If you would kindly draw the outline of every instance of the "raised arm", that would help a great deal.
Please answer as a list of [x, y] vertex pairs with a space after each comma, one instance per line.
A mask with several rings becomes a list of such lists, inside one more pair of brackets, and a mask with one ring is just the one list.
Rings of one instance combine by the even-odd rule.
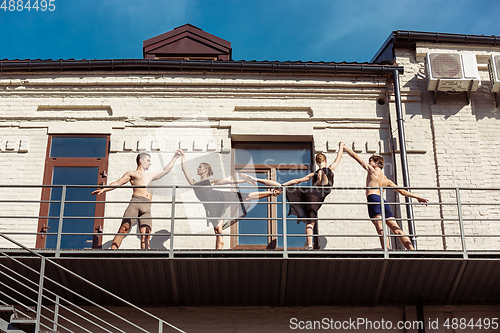
[[329, 167], [331, 171], [334, 171], [340, 162], [342, 158], [344, 149], [345, 143], [341, 142], [339, 144], [339, 148], [336, 159], [334, 161]]
[[181, 150], [176, 151], [176, 154], [178, 151], [181, 156], [181, 164], [182, 170], [184, 174], [186, 179], [190, 185], [194, 185], [196, 183], [187, 170], [184, 151], [183, 153], [183, 151]]
[[344, 146], [343, 149], [346, 153], [359, 163], [364, 169], [370, 173], [374, 173], [374, 168], [361, 158], [361, 157], [348, 147]]
[[170, 172], [174, 165], [176, 161], [181, 155], [179, 151], [181, 151], [182, 150], [177, 150], [174, 154], [173, 158], [171, 160], [165, 167], [162, 171], [159, 171], [152, 174], [152, 181], [158, 180]]
[[[109, 184], [109, 186], [121, 186], [129, 182], [131, 178], [131, 171], [129, 171], [123, 175], [120, 179]], [[115, 189], [116, 188], [112, 188], [106, 187], [108, 188], [103, 188], [96, 190], [91, 193], [91, 195], [99, 195], [105, 192], [107, 192]]]
[[[428, 201], [428, 199], [423, 198], [416, 195], [410, 192], [403, 189], [394, 189], [394, 191], [406, 197], [414, 198], [415, 199], [420, 203], [427, 203]], [[392, 187], [397, 187], [397, 185], [393, 182], [389, 180], [387, 180], [387, 186]]]

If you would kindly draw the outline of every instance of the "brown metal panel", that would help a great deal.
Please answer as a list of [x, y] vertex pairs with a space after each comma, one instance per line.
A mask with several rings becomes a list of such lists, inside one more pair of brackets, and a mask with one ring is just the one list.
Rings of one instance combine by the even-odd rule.
[[[281, 258], [253, 258], [233, 256], [226, 258], [212, 258], [209, 250], [197, 258], [182, 258], [170, 259], [159, 256], [144, 257], [144, 252], [130, 253], [117, 252], [111, 256], [94, 255], [99, 252], [81, 251], [88, 255], [84, 259], [79, 257], [51, 259], [107, 290], [135, 304], [175, 304], [172, 279], [172, 272], [176, 275], [179, 303], [184, 305], [203, 304], [211, 305], [218, 304], [265, 305], [280, 303], [281, 278], [286, 276], [284, 305], [304, 304], [347, 305], [372, 304], [383, 264], [387, 262], [387, 275], [383, 282], [380, 303], [389, 304], [414, 304], [421, 294], [424, 304], [444, 304], [457, 278], [457, 273], [464, 261], [450, 258], [438, 258], [434, 257], [391, 259], [350, 257], [339, 255], [332, 259], [326, 252], [307, 257]], [[495, 303], [500, 301], [500, 267], [498, 258], [465, 260], [466, 268], [453, 298], [453, 304]], [[57, 281], [100, 304], [119, 304], [114, 298], [96, 289], [47, 261], [46, 276]], [[37, 273], [6, 257], [0, 257], [0, 268], [0, 290], [15, 298], [22, 298], [8, 290], [5, 285], [16, 286], [6, 275], [13, 275], [4, 267], [8, 267], [37, 284], [39, 278]], [[45, 286], [70, 301], [83, 304], [83, 300], [56, 286], [46, 278]], [[40, 258], [21, 256], [19, 260], [38, 272], [40, 268]], [[36, 301], [36, 294], [23, 287], [18, 288]], [[288, 267], [286, 272], [281, 271], [283, 267]]]
[[418, 297], [422, 296], [423, 302], [437, 302], [444, 303], [452, 287], [456, 275], [460, 267], [461, 260], [421, 260], [413, 259], [411, 260], [405, 260], [389, 261], [388, 273], [382, 289], [381, 302], [388, 303], [415, 303]]
[[473, 260], [469, 259], [468, 263], [453, 299], [454, 303], [478, 303], [500, 302], [500, 265], [498, 259], [492, 260]]
[[381, 269], [381, 260], [309, 260], [305, 260], [294, 260], [289, 262], [289, 266], [286, 303], [318, 303], [337, 304], [360, 303], [371, 303], [376, 287], [376, 279]]

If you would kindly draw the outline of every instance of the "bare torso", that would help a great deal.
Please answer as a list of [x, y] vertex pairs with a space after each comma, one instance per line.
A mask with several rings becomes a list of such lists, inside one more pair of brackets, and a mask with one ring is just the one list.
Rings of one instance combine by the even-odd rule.
[[[388, 180], [387, 178], [380, 169], [376, 169], [372, 172], [368, 172], [367, 174], [366, 183], [366, 187], [384, 187], [388, 186]], [[366, 196], [370, 196], [368, 195], [373, 194], [381, 195], [379, 189], [366, 189]]]
[[[148, 175], [138, 171], [130, 171], [130, 181], [131, 185], [136, 186], [146, 186], [150, 184], [152, 180], [152, 179], [151, 175]], [[145, 197], [149, 199], [150, 200], [152, 200], [153, 195], [149, 192], [147, 188], [143, 187], [145, 188], [139, 187], [141, 188], [133, 188], [133, 195]]]

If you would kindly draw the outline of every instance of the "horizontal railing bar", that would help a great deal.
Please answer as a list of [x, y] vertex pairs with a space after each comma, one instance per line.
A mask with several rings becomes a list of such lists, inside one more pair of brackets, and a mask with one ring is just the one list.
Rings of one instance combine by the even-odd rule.
[[[500, 188], [488, 187], [484, 188], [470, 187], [395, 187], [364, 187], [360, 186], [352, 187], [320, 186], [312, 185], [291, 186], [275, 185], [267, 185], [260, 184], [256, 185], [212, 185], [213, 188], [226, 188], [255, 189], [256, 187], [261, 188], [284, 188], [305, 189], [312, 188], [317, 189], [317, 188], [341, 190], [368, 190], [372, 189], [377, 190], [381, 188], [385, 190], [390, 189], [433, 190], [442, 191], [456, 191], [457, 189], [467, 191], [499, 191]], [[172, 187], [189, 189], [192, 188], [206, 188], [206, 185], [179, 185], [175, 184], [163, 185], [88, 185], [36, 185], [29, 184], [27, 185], [22, 184], [1, 184], [0, 188], [60, 188], [64, 187], [71, 188], [174, 188]]]

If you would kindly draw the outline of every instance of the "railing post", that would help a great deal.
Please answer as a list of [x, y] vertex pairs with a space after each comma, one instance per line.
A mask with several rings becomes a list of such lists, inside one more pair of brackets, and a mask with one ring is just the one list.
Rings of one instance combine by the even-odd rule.
[[176, 185], [174, 185], [172, 189], [172, 199], [171, 206], [172, 204], [171, 211], [171, 222], [170, 235], [170, 239], [169, 258], [173, 260], [174, 255], [173, 251], [174, 247], [174, 234], [175, 216], [175, 212], [176, 192]]
[[159, 326], [158, 333], [163, 333], [163, 321], [159, 320]]
[[45, 262], [46, 258], [42, 256], [41, 261], [40, 274], [39, 281], [39, 285], [38, 296], [36, 314], [36, 321], [35, 332], [39, 332], [40, 330], [41, 313], [43, 296], [43, 286], [44, 282], [45, 266]]
[[282, 219], [283, 225], [283, 249], [284, 251], [283, 256], [284, 258], [288, 258], [287, 239], [287, 226], [286, 221], [287, 223], [286, 216], [286, 189], [287, 188], [283, 187], [282, 198], [282, 213], [283, 221]]
[[54, 318], [53, 327], [53, 331], [56, 332], [58, 331], [58, 320], [59, 312], [60, 296], [58, 295], [57, 294], [56, 299], [54, 311]]
[[466, 245], [465, 232], [463, 222], [461, 204], [460, 196], [459, 187], [456, 188], [457, 209], [458, 215], [461, 238], [463, 255], [464, 259], [467, 259], [468, 256], [467, 251]]
[[380, 194], [381, 209], [382, 219], [382, 231], [383, 243], [382, 247], [384, 252], [384, 257], [387, 258], [388, 256], [387, 237], [386, 225], [385, 208], [385, 204], [383, 194], [383, 188], [381, 187], [379, 188]]
[[57, 237], [56, 248], [55, 256], [56, 258], [60, 257], [61, 242], [62, 234], [63, 223], [64, 211], [65, 202], [66, 190], [66, 185], [63, 185], [62, 190], [60, 204], [59, 220]]

